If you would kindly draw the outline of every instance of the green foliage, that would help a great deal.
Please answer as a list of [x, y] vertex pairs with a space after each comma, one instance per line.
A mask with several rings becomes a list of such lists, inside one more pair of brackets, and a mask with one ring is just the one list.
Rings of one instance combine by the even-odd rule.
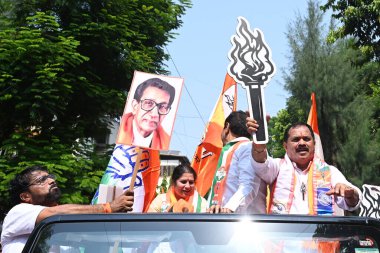
[[332, 42], [342, 38], [352, 37], [353, 41], [350, 46], [355, 48], [359, 48], [363, 56], [354, 61], [355, 65], [359, 63], [361, 67], [359, 74], [362, 92], [368, 96], [357, 102], [359, 98], [355, 98], [354, 105], [347, 108], [347, 113], [354, 113], [353, 120], [345, 122], [348, 126], [348, 137], [347, 143], [343, 143], [338, 158], [339, 162], [346, 168], [352, 168], [351, 172], [357, 172], [351, 174], [356, 182], [362, 182], [378, 184], [379, 180], [379, 156], [377, 150], [379, 150], [379, 137], [380, 109], [379, 96], [380, 74], [379, 70], [380, 62], [380, 43], [379, 39], [380, 33], [380, 4], [379, 0], [357, 1], [330, 0], [321, 8], [324, 10], [332, 10], [334, 18], [339, 19], [341, 26], [330, 32], [329, 41]]
[[283, 147], [283, 140], [284, 142], [283, 136], [285, 131], [288, 126], [290, 126], [291, 122], [290, 116], [287, 110], [283, 109], [278, 112], [276, 117], [271, 118], [269, 122], [269, 132], [270, 140], [267, 148], [270, 155], [274, 157], [284, 157], [285, 153], [285, 149]]
[[191, 5], [190, 0], [179, 0], [174, 3], [170, 0], [113, 0], [109, 1], [59, 0], [48, 1], [0, 0], [0, 153], [0, 211], [2, 216], [8, 207], [8, 184], [15, 174], [29, 165], [39, 164], [46, 165], [50, 171], [58, 176], [57, 180], [64, 194], [62, 199], [63, 203], [89, 203], [99, 183], [111, 154], [98, 153], [92, 144], [94, 139], [105, 136], [108, 131], [109, 123], [119, 116], [122, 112], [134, 70], [156, 73], [166, 73], [163, 62], [168, 58], [164, 51], [164, 46], [176, 35], [173, 31], [182, 25], [180, 18]]
[[312, 1], [308, 1], [308, 9], [307, 16], [302, 17], [299, 13], [294, 22], [289, 25], [287, 36], [291, 52], [290, 58], [291, 64], [290, 70], [285, 75], [285, 87], [292, 95], [287, 104], [292, 123], [300, 121], [306, 121], [310, 106], [310, 96], [320, 81], [323, 77], [320, 71], [323, 68], [326, 61], [326, 55], [332, 49], [328, 48], [323, 39], [324, 32], [323, 15], [319, 10], [317, 2]]
[[51, 11], [57, 16], [64, 33], [74, 37], [82, 43], [78, 52], [90, 58], [89, 62], [83, 65], [83, 69], [92, 73], [88, 77], [94, 82], [120, 90], [128, 90], [134, 70], [161, 73], [166, 73], [163, 62], [167, 59], [163, 46], [175, 36], [172, 30], [179, 28], [182, 23], [180, 18], [191, 5], [189, 0], [182, 0], [174, 2], [170, 0], [120, 0], [102, 1], [74, 0], [62, 1], [58, 0], [48, 1], [39, 0], [31, 2], [20, 0], [13, 0], [15, 2], [16, 23], [24, 24], [25, 17], [36, 10]]
[[94, 159], [93, 145], [84, 143], [77, 143], [71, 147], [64, 144], [57, 138], [53, 136], [49, 139], [41, 139], [40, 136], [33, 136], [25, 133], [23, 134], [13, 134], [11, 139], [5, 141], [3, 147], [5, 151], [0, 158], [0, 164], [2, 183], [0, 186], [0, 192], [1, 206], [0, 211], [2, 215], [9, 209], [9, 203], [5, 201], [8, 197], [9, 182], [18, 173], [27, 167], [33, 165], [43, 165], [47, 167], [49, 171], [57, 176], [57, 181], [63, 193], [62, 199], [62, 203], [89, 203], [100, 181], [109, 158], [107, 154], [101, 155], [96, 154], [96, 159]]
[[156, 192], [158, 194], [166, 193], [167, 192], [170, 185], [168, 178], [169, 176], [165, 173], [164, 172], [161, 183], [160, 185], [157, 185]]
[[[365, 182], [365, 183], [378, 185], [380, 178], [379, 168], [380, 164], [379, 156], [378, 152], [379, 146], [378, 136], [374, 135], [373, 123], [371, 118], [373, 110], [373, 104], [358, 96], [353, 102], [348, 105], [344, 112], [346, 121], [344, 123], [348, 125], [347, 137], [347, 141], [342, 143], [337, 155], [337, 160], [341, 166], [341, 170], [356, 184], [359, 185]], [[356, 117], [349, 117], [353, 115]]]
[[3, 29], [9, 26], [10, 22], [9, 20], [12, 14], [13, 2], [6, 0], [0, 0], [0, 29]]
[[180, 0], [177, 4], [167, 0], [143, 1], [132, 0], [94, 1], [73, 0], [65, 1], [56, 0], [46, 1], [3, 0], [4, 4], [9, 3], [11, 14], [8, 21], [12, 26], [1, 35], [2, 41], [0, 52], [3, 60], [0, 64], [0, 74], [3, 84], [0, 84], [0, 100], [8, 100], [1, 108], [4, 113], [0, 118], [11, 118], [7, 115], [19, 115], [19, 119], [3, 123], [0, 127], [4, 134], [0, 133], [0, 142], [14, 131], [14, 127], [22, 120], [21, 128], [41, 125], [43, 134], [58, 136], [63, 141], [69, 143], [83, 137], [95, 137], [106, 134], [109, 123], [121, 115], [134, 70], [158, 73], [165, 73], [163, 61], [168, 58], [163, 49], [166, 43], [176, 35], [171, 31], [178, 28], [183, 22], [179, 19], [190, 5], [190, 0]]
[[[38, 13], [28, 19], [28, 25], [17, 29], [7, 29], [0, 32], [0, 107], [0, 142], [4, 141], [17, 130], [17, 132], [32, 131], [44, 135], [58, 135], [62, 126], [62, 118], [67, 112], [67, 107], [77, 86], [83, 86], [87, 83], [86, 78], [69, 72], [88, 59], [76, 52], [79, 42], [70, 37], [59, 36], [59, 25], [53, 17], [44, 13]], [[72, 132], [70, 128], [65, 133]]]
[[336, 0], [328, 0], [326, 4], [322, 6], [323, 11], [332, 10], [333, 14], [333, 17], [340, 21], [341, 26], [332, 31], [331, 32], [329, 38], [330, 42], [336, 41], [338, 39], [350, 36], [355, 37], [355, 46], [359, 48], [369, 59], [375, 59], [376, 61], [380, 61], [380, 44], [379, 40], [380, 32], [380, 21], [379, 17], [380, 11], [380, 2], [377, 0], [355, 1]]
[[[362, 56], [360, 52], [349, 47], [355, 42], [351, 40], [339, 40], [334, 43], [327, 43], [328, 33], [324, 31], [323, 16], [316, 1], [308, 1], [308, 15], [304, 17], [298, 16], [289, 29], [288, 38], [291, 49], [291, 68], [285, 76], [286, 83], [285, 87], [292, 94], [287, 103], [287, 114], [290, 116], [280, 125], [284, 126], [287, 119], [290, 124], [299, 121], [305, 122], [310, 108], [310, 96], [312, 92], [316, 93], [319, 128], [325, 159], [329, 163], [338, 167], [353, 181], [357, 184], [368, 183], [374, 179], [378, 179], [378, 166], [379, 154], [374, 151], [379, 149], [377, 132], [378, 126], [376, 115], [379, 107], [372, 106], [374, 101], [379, 101], [367, 96], [377, 89], [377, 83], [373, 80], [378, 80], [378, 65], [374, 63], [365, 64], [359, 67], [352, 64], [361, 60]], [[334, 22], [330, 22], [330, 29], [334, 28]], [[371, 89], [369, 83], [373, 84]]]

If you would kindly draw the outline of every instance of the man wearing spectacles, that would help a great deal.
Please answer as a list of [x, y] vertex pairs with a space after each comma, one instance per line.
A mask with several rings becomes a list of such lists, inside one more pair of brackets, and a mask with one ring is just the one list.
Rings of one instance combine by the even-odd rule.
[[49, 174], [46, 168], [41, 166], [33, 166], [25, 169], [12, 180], [10, 186], [10, 196], [14, 206], [8, 213], [4, 219], [1, 236], [1, 242], [3, 249], [3, 253], [21, 253], [27, 240], [29, 235], [37, 224], [45, 218], [58, 214], [104, 213], [119, 212], [127, 212], [132, 211], [134, 197], [132, 191], [128, 191], [111, 202], [106, 204], [88, 205], [69, 204], [59, 205], [59, 201], [61, 192], [57, 185], [54, 175]]
[[116, 143], [127, 144], [133, 144], [138, 146], [149, 147], [156, 149], [168, 149], [169, 146], [170, 136], [166, 133], [161, 124], [166, 115], [170, 112], [175, 95], [175, 88], [168, 83], [158, 78], [152, 78], [145, 81], [138, 86], [135, 92], [132, 102], [132, 112], [123, 115]]

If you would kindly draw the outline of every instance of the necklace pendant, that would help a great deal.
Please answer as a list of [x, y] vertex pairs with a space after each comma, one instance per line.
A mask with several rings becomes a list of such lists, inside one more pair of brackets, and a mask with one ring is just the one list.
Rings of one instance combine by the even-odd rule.
[[305, 200], [306, 186], [304, 183], [305, 182], [302, 182], [300, 190], [302, 194], [302, 196], [303, 202]]

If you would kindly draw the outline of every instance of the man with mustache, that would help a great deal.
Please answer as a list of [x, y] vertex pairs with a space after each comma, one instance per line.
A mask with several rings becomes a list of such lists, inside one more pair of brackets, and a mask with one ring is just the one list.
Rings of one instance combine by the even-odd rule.
[[161, 125], [162, 122], [165, 117], [170, 111], [175, 95], [175, 88], [165, 81], [158, 78], [152, 78], [145, 81], [138, 86], [134, 94], [132, 102], [132, 112], [123, 115], [116, 143], [138, 145], [136, 146], [150, 147], [154, 149], [168, 149], [170, 138]]
[[[340, 208], [351, 211], [359, 207], [361, 199], [361, 191], [356, 187], [347, 181], [343, 174], [334, 166], [329, 165], [320, 159], [314, 154], [315, 144], [315, 140], [313, 130], [308, 124], [302, 123], [295, 123], [286, 129], [283, 143], [286, 153], [283, 159], [269, 157], [267, 153], [265, 144], [252, 144], [252, 165], [259, 176], [271, 186], [271, 194], [268, 209], [268, 213], [287, 214], [332, 215], [335, 215], [337, 211], [336, 205]], [[250, 132], [255, 132], [259, 126], [255, 120], [247, 117], [247, 126]]]
[[54, 175], [49, 174], [46, 168], [41, 166], [32, 166], [25, 169], [12, 180], [10, 186], [10, 196], [14, 206], [8, 213], [4, 219], [1, 236], [1, 242], [3, 249], [3, 253], [21, 253], [30, 234], [36, 225], [46, 218], [58, 214], [110, 213], [115, 212], [127, 212], [132, 211], [134, 197], [132, 191], [127, 191], [124, 195], [117, 197], [114, 201], [105, 204], [89, 205], [67, 204], [59, 205], [59, 200], [61, 192], [56, 183]]

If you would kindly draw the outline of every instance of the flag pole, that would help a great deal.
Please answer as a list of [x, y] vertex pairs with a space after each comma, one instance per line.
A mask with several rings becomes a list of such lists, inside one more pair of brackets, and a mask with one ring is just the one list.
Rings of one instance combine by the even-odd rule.
[[137, 151], [137, 155], [134, 168], [133, 169], [133, 174], [131, 180], [129, 189], [132, 190], [134, 189], [135, 182], [136, 180], [138, 170], [139, 172], [140, 166], [140, 162], [142, 154], [142, 148], [138, 147], [136, 147]]

